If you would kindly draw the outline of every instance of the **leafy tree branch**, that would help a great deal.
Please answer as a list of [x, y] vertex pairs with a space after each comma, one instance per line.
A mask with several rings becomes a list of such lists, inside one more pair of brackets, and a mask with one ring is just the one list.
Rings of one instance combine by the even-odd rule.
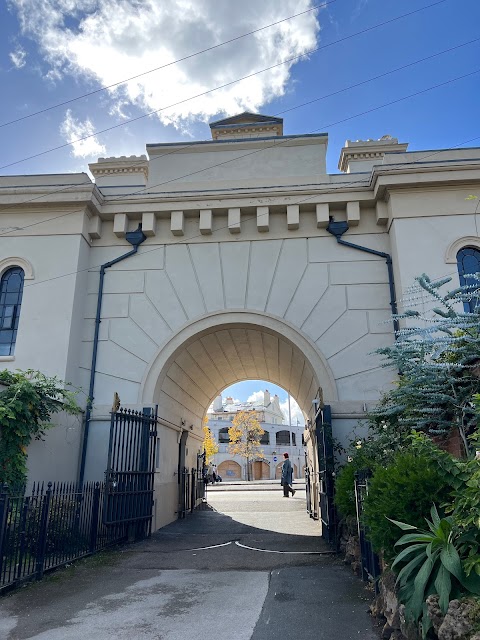
[[69, 385], [54, 377], [48, 377], [38, 371], [30, 370], [12, 372], [4, 369], [0, 374], [0, 382], [5, 388], [0, 393], [0, 482], [15, 486], [23, 486], [27, 478], [27, 447], [33, 439], [40, 440], [51, 425], [51, 415], [63, 411], [71, 415], [77, 415], [82, 411], [76, 400], [76, 392], [72, 391]]
[[228, 431], [230, 440], [229, 451], [232, 455], [238, 455], [246, 459], [247, 467], [247, 480], [250, 480], [250, 464], [253, 460], [262, 459], [265, 457], [261, 448], [260, 438], [265, 433], [258, 420], [258, 416], [256, 412], [241, 411], [236, 414]]

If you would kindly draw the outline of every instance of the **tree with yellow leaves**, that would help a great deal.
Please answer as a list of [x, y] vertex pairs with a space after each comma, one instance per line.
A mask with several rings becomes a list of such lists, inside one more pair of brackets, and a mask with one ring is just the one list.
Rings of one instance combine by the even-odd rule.
[[204, 450], [206, 455], [205, 464], [209, 464], [212, 460], [215, 454], [220, 450], [213, 434], [208, 426], [208, 418], [209, 417], [205, 416], [203, 426], [204, 437], [203, 444]]
[[265, 457], [260, 446], [260, 438], [265, 433], [259, 422], [257, 413], [254, 411], [249, 412], [245, 411], [241, 411], [236, 414], [228, 431], [230, 440], [229, 451], [232, 455], [238, 455], [246, 459], [247, 471], [247, 480], [250, 480], [250, 465], [253, 460], [258, 459], [262, 459]]

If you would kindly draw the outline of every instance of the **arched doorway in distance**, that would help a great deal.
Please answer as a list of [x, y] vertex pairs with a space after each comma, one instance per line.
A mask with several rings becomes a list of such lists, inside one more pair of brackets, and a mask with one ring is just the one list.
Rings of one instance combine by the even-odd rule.
[[241, 479], [241, 466], [236, 462], [232, 460], [227, 460], [218, 465], [218, 472], [221, 478], [225, 481], [237, 479]]
[[[276, 467], [275, 479], [279, 480], [281, 479], [282, 467], [283, 461], [279, 463], [278, 463]], [[294, 480], [298, 478], [298, 472], [297, 465], [293, 463], [293, 476]]]
[[252, 480], [259, 480], [270, 479], [270, 467], [268, 463], [264, 461], [260, 460], [255, 460], [252, 465]]

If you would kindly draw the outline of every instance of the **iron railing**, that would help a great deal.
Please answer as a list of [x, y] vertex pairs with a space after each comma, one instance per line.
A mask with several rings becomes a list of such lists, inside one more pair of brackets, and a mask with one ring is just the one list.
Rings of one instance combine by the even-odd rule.
[[7, 484], [0, 488], [0, 592], [6, 588], [16, 586], [27, 580], [42, 578], [44, 572], [64, 565], [76, 559], [89, 555], [116, 543], [126, 541], [131, 534], [130, 523], [121, 523], [107, 526], [104, 515], [106, 489], [105, 484], [89, 482], [81, 486], [74, 483], [35, 483], [31, 492], [9, 490]]
[[186, 517], [187, 513], [192, 513], [195, 509], [200, 507], [206, 503], [207, 484], [203, 468], [192, 469], [184, 468], [181, 473], [180, 480], [180, 501], [178, 513], [178, 518], [182, 519]]
[[312, 501], [312, 492], [310, 475], [311, 473], [309, 468], [306, 464], [305, 469], [305, 477], [306, 499], [306, 508], [307, 512], [311, 518], [314, 518], [313, 508]]
[[373, 550], [370, 540], [368, 538], [368, 531], [364, 523], [363, 516], [363, 507], [365, 499], [368, 494], [368, 490], [369, 480], [372, 474], [370, 470], [360, 470], [355, 472], [355, 486], [356, 508], [358, 532], [361, 556], [361, 576], [364, 581], [373, 583], [376, 595], [378, 595], [378, 578], [381, 573], [379, 559]]
[[106, 472], [106, 488], [103, 520], [105, 525], [117, 525], [125, 523], [143, 523], [146, 529], [144, 534], [149, 535], [153, 507], [154, 473], [138, 472]]

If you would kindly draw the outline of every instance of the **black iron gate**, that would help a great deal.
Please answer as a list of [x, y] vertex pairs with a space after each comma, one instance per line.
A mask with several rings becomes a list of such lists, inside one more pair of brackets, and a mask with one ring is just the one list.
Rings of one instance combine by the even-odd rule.
[[180, 486], [179, 503], [178, 518], [182, 519], [186, 517], [187, 513], [191, 513], [196, 509], [206, 503], [206, 499], [207, 487], [205, 473], [205, 453], [197, 455], [197, 467], [190, 470], [184, 466], [179, 477]]
[[355, 492], [358, 532], [361, 555], [361, 561], [362, 579], [366, 582], [372, 582], [374, 586], [376, 595], [378, 595], [378, 578], [381, 574], [379, 559], [373, 550], [371, 543], [368, 539], [367, 532], [363, 519], [363, 507], [365, 499], [368, 494], [368, 488], [369, 480], [372, 474], [371, 470], [360, 470], [355, 472]]
[[104, 524], [112, 526], [127, 525], [129, 537], [137, 539], [150, 535], [153, 509], [154, 472], [157, 431], [157, 409], [146, 408], [142, 412], [121, 408], [116, 412], [111, 414], [110, 434], [107, 469], [105, 473], [106, 481], [105, 502], [103, 516]]
[[312, 494], [311, 477], [311, 473], [310, 469], [308, 465], [308, 459], [307, 452], [305, 452], [305, 476], [306, 498], [306, 506], [307, 512], [311, 518], [315, 518], [312, 502]]
[[337, 522], [334, 503], [334, 456], [331, 415], [331, 409], [329, 405], [325, 405], [318, 413], [316, 417], [316, 438], [318, 451], [319, 487], [319, 505], [320, 517], [322, 525], [322, 537], [328, 542], [332, 544], [336, 544], [337, 534]]

